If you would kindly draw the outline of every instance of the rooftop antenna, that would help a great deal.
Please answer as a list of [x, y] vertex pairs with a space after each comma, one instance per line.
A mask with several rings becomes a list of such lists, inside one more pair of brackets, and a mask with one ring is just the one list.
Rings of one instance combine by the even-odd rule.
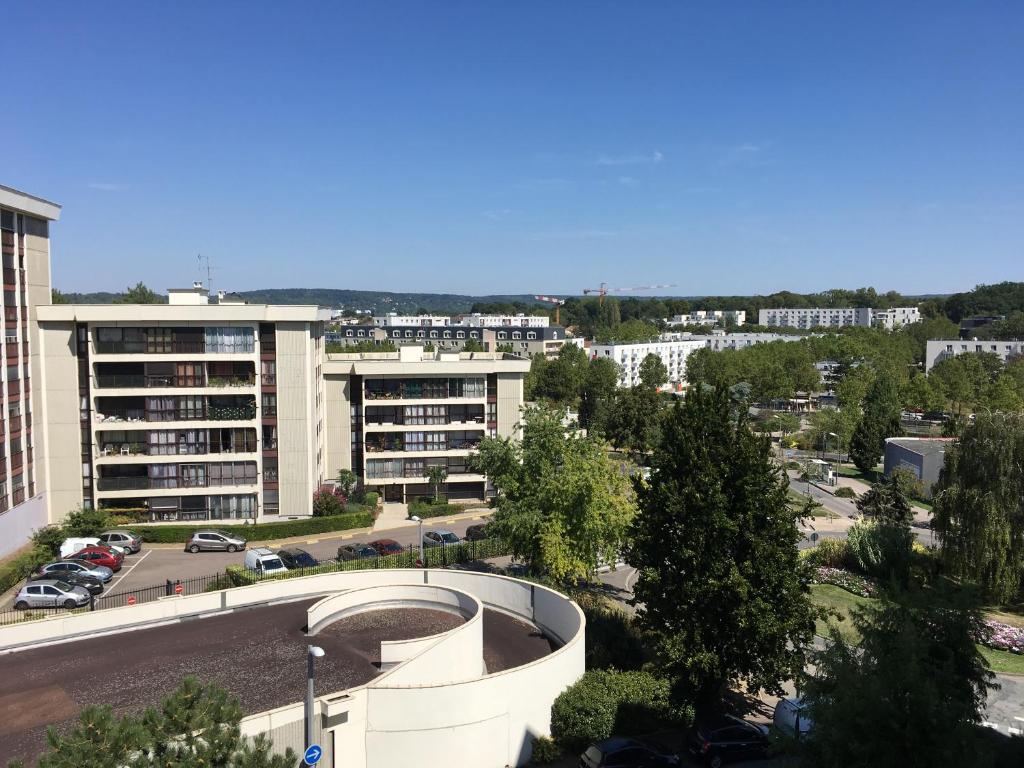
[[199, 263], [200, 274], [204, 271], [204, 265], [205, 263], [206, 283], [206, 287], [207, 291], [212, 293], [212, 278], [211, 274], [213, 270], [211, 263], [210, 257], [197, 254], [197, 259]]

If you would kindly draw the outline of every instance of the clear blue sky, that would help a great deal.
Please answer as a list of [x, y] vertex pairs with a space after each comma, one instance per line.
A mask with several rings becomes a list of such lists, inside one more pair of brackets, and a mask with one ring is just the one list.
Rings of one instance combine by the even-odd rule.
[[900, 2], [483, 2], [365, 2], [202, 2], [16, 3], [4, 9], [0, 181], [64, 204], [64, 215], [53, 229], [54, 285], [64, 290], [119, 289], [140, 279], [155, 288], [185, 285], [197, 277], [196, 253], [213, 256], [215, 288], [316, 287], [476, 293], [577, 292], [585, 286], [674, 283], [678, 295], [809, 290], [866, 285], [909, 292], [947, 292], [1024, 274], [1024, 2]]

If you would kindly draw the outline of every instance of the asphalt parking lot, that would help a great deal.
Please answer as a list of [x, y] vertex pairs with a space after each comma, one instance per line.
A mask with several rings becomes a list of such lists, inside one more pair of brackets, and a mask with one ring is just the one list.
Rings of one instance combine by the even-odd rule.
[[[43, 748], [46, 725], [69, 728], [85, 705], [110, 704], [118, 714], [141, 710], [170, 693], [188, 675], [220, 685], [238, 697], [247, 715], [301, 700], [305, 690], [306, 609], [314, 600], [305, 600], [271, 606], [264, 606], [196, 620], [0, 655], [0, 766], [15, 758], [32, 762]], [[450, 614], [426, 609], [396, 609], [363, 613], [340, 620], [320, 631], [315, 640], [327, 653], [317, 668], [317, 690], [325, 694], [364, 683], [378, 674], [380, 641], [421, 637], [451, 629], [463, 620]], [[552, 645], [531, 626], [502, 613], [485, 610], [483, 627], [484, 659], [488, 672], [496, 672], [540, 658], [552, 650]]]

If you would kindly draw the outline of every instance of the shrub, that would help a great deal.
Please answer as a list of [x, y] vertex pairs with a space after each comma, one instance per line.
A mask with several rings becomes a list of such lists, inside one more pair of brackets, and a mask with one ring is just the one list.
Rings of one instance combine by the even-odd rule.
[[538, 765], [543, 765], [551, 763], [561, 758], [563, 753], [556, 742], [551, 738], [547, 736], [533, 737], [532, 743], [531, 764]]
[[444, 502], [435, 503], [431, 500], [422, 499], [413, 502], [409, 505], [408, 512], [409, 516], [417, 516], [423, 519], [435, 517], [446, 516], [456, 514], [467, 509], [469, 505], [462, 505]]
[[347, 500], [340, 488], [331, 488], [327, 486], [323, 486], [313, 494], [312, 503], [312, 509], [314, 517], [327, 516], [332, 516], [342, 514], [345, 510], [345, 504]]
[[95, 537], [109, 526], [108, 511], [101, 509], [87, 509], [77, 508], [69, 513], [62, 522], [61, 526], [64, 532], [65, 537]]
[[847, 486], [841, 486], [836, 489], [834, 496], [842, 498], [856, 498], [856, 493], [851, 487]]
[[807, 551], [806, 559], [813, 565], [835, 568], [849, 567], [851, 559], [850, 549], [847, 541], [840, 539], [821, 539], [815, 546]]
[[363, 493], [363, 503], [368, 507], [373, 508], [377, 506], [379, 498], [379, 494], [376, 492], [371, 491]]
[[670, 681], [641, 671], [590, 670], [578, 681], [560, 694], [552, 706], [551, 719], [552, 736], [564, 750], [578, 752], [591, 743], [605, 739], [614, 734], [636, 736], [678, 724], [687, 718], [670, 704]]
[[871, 580], [861, 575], [839, 568], [833, 568], [821, 566], [816, 569], [813, 580], [817, 584], [828, 584], [839, 587], [853, 594], [863, 597], [871, 597], [875, 591], [875, 585]]
[[67, 537], [64, 530], [60, 526], [50, 525], [42, 528], [34, 532], [32, 539], [36, 547], [46, 550], [53, 557], [59, 556], [60, 546]]
[[[217, 529], [240, 535], [251, 541], [260, 541], [371, 526], [374, 518], [370, 512], [362, 512], [271, 523], [225, 526], [218, 525]], [[196, 531], [210, 528], [210, 524], [202, 525], [179, 525], [136, 526], [132, 529], [143, 537], [143, 541], [153, 543], [184, 543]]]
[[801, 470], [801, 465], [799, 462], [792, 460], [785, 462], [785, 468], [788, 470]]
[[46, 549], [37, 546], [1, 566], [0, 567], [0, 593], [5, 592], [15, 586], [28, 576], [34, 569], [52, 559], [53, 555]]
[[612, 605], [603, 597], [587, 591], [578, 591], [571, 596], [583, 611], [586, 619], [586, 669], [612, 668], [620, 670], [639, 670], [646, 659], [644, 636], [632, 619], [626, 612]]
[[878, 578], [891, 578], [904, 579], [909, 571], [913, 536], [909, 528], [885, 521], [856, 523], [849, 531], [847, 539], [852, 557], [859, 570], [868, 575]]

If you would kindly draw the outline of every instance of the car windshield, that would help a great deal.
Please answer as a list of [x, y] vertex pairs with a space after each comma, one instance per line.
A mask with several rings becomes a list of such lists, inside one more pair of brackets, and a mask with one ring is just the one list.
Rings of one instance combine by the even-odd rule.
[[64, 592], [68, 592], [73, 589], [72, 585], [64, 581], [57, 581], [54, 585], [59, 589]]
[[447, 543], [456, 543], [459, 541], [458, 536], [450, 532], [448, 532], [441, 535], [442, 540]]
[[261, 561], [263, 566], [264, 570], [276, 570], [285, 568], [279, 557], [271, 557], [269, 558], [265, 558]]

